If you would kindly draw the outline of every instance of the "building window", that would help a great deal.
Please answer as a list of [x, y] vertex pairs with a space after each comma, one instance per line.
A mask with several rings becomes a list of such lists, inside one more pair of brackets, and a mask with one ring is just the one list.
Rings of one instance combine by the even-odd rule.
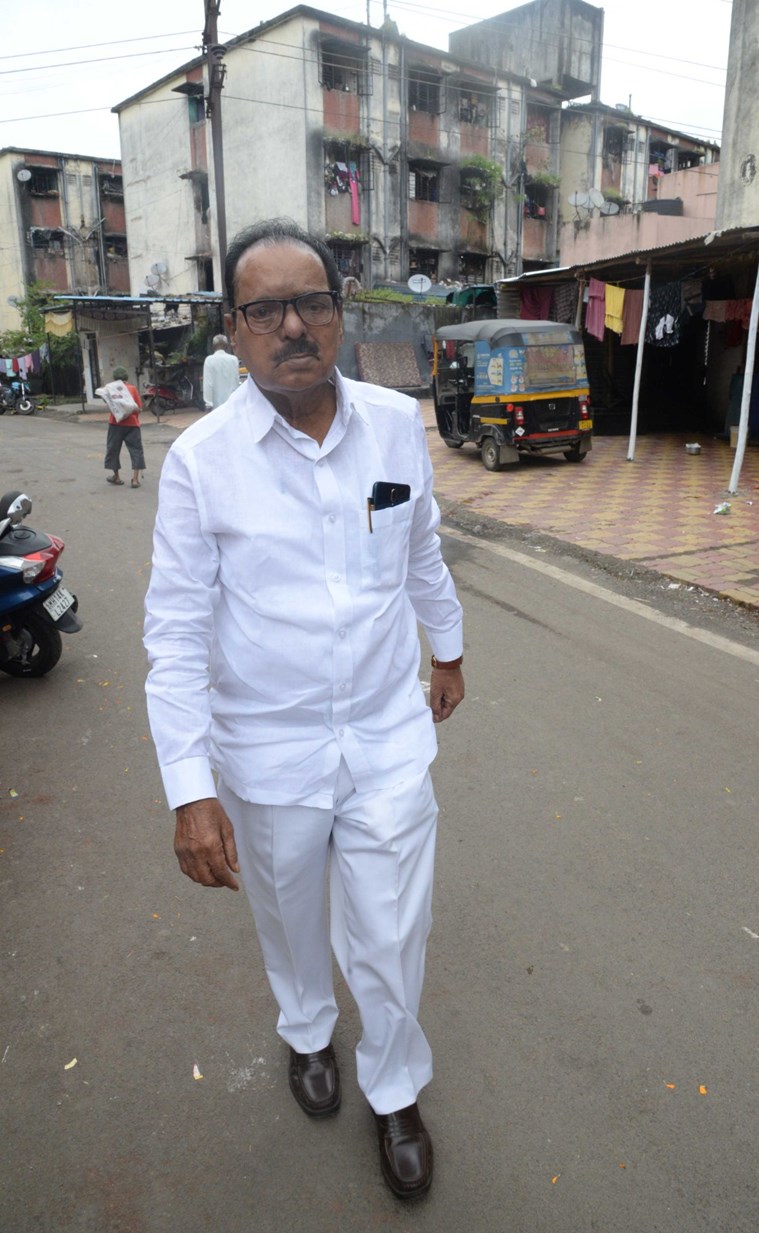
[[327, 242], [332, 252], [341, 275], [345, 278], [349, 277], [361, 279], [361, 245], [348, 243], [328, 239]]
[[372, 164], [371, 153], [367, 149], [345, 142], [325, 142], [324, 151], [324, 168], [325, 190], [331, 197], [350, 192], [353, 183], [357, 184], [359, 193], [372, 189]]
[[200, 257], [197, 259], [198, 281], [198, 291], [214, 291], [213, 261], [211, 257]]
[[126, 235], [114, 234], [104, 236], [104, 244], [107, 257], [112, 258], [127, 258], [127, 240]]
[[56, 229], [33, 227], [30, 231], [30, 241], [32, 249], [41, 250], [51, 254], [62, 254], [64, 250], [64, 232]]
[[411, 163], [409, 167], [409, 199], [430, 202], [439, 202], [440, 196], [441, 168], [435, 166], [415, 164]]
[[416, 274], [424, 274], [434, 282], [438, 282], [438, 266], [439, 254], [437, 250], [426, 249], [411, 247], [409, 251], [409, 277]]
[[526, 217], [546, 221], [550, 218], [550, 208], [553, 198], [554, 189], [547, 185], [528, 181], [525, 186], [524, 213]]
[[476, 283], [484, 283], [486, 272], [486, 258], [483, 254], [467, 253], [462, 253], [459, 257], [459, 278], [467, 282]]
[[320, 81], [323, 89], [362, 94], [371, 92], [371, 74], [368, 70], [367, 56], [361, 53], [360, 49], [351, 44], [342, 44], [329, 41], [321, 43], [320, 54]]
[[204, 100], [202, 95], [193, 94], [187, 96], [188, 102], [189, 121], [192, 126], [205, 121], [205, 113]]
[[58, 196], [58, 173], [56, 169], [42, 168], [29, 168], [31, 172], [31, 177], [28, 183], [29, 192], [33, 195], [46, 196]]
[[433, 115], [440, 114], [441, 110], [441, 85], [439, 76], [412, 69], [409, 79], [408, 92], [409, 110], [426, 112]]
[[487, 126], [489, 119], [488, 97], [463, 88], [459, 94], [458, 105], [458, 116], [460, 122], [480, 126]]
[[121, 175], [109, 174], [105, 174], [100, 177], [100, 190], [103, 197], [119, 199], [123, 199], [123, 180]]

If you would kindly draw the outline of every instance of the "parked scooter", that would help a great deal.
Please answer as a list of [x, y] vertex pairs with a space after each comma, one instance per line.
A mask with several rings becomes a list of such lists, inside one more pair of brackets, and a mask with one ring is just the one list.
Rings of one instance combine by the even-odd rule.
[[50, 671], [59, 660], [62, 650], [61, 632], [70, 633], [79, 631], [83, 626], [76, 616], [78, 601], [61, 583], [62, 575], [57, 563], [64, 549], [64, 541], [58, 537], [34, 531], [22, 522], [32, 509], [30, 497], [18, 491], [10, 491], [0, 498], [0, 670], [17, 677], [39, 677]]
[[183, 373], [169, 382], [155, 382], [147, 385], [144, 392], [143, 401], [144, 408], [150, 411], [157, 417], [166, 412], [170, 412], [188, 406], [194, 406], [203, 409], [204, 403], [201, 394], [187, 373]]
[[11, 414], [29, 415], [34, 413], [36, 409], [35, 401], [30, 395], [28, 382], [21, 375], [0, 380], [0, 414], [5, 414], [7, 410]]

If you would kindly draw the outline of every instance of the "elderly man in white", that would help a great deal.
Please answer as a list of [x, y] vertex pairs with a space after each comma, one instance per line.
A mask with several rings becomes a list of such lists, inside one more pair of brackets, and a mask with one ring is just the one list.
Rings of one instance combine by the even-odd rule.
[[[147, 685], [150, 719], [169, 805], [176, 810], [175, 849], [183, 872], [202, 885], [235, 889], [239, 872], [252, 907], [269, 980], [280, 1009], [278, 1032], [290, 1047], [289, 1085], [300, 1107], [315, 1118], [338, 1110], [342, 1085], [331, 1039], [338, 1012], [332, 986], [330, 942], [360, 1011], [363, 1034], [357, 1048], [357, 1079], [375, 1114], [382, 1174], [396, 1196], [409, 1199], [425, 1193], [432, 1180], [432, 1147], [416, 1098], [432, 1076], [431, 1051], [418, 1020], [431, 901], [437, 810], [428, 769], [437, 749], [433, 723], [445, 720], [463, 698], [461, 609], [436, 535], [439, 520], [423, 423], [416, 402], [392, 391], [344, 379], [334, 366], [342, 333], [341, 279], [330, 249], [288, 220], [268, 220], [236, 236], [227, 256], [228, 329], [251, 378], [223, 406], [177, 438], [163, 466], [145, 635], [151, 667]], [[434, 650], [428, 707], [420, 684], [418, 619]], [[330, 866], [331, 933], [324, 884]]]
[[203, 370], [203, 398], [207, 410], [213, 409], [223, 404], [233, 394], [240, 384], [239, 364], [237, 358], [228, 351], [228, 342], [225, 335], [220, 334], [213, 337], [213, 353], [205, 358]]

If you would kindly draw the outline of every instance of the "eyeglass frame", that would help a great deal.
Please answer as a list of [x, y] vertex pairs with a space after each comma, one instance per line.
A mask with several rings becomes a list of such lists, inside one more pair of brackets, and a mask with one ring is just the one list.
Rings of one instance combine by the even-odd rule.
[[[250, 301], [242, 305], [235, 306], [233, 312], [240, 312], [247, 328], [251, 334], [262, 336], [274, 332], [282, 326], [288, 307], [292, 305], [299, 319], [310, 328], [322, 328], [332, 323], [338, 310], [343, 305], [343, 298], [339, 291], [332, 289], [305, 292], [296, 296], [287, 298], [265, 297], [261, 299]], [[305, 321], [298, 306], [298, 301], [315, 295], [328, 296], [332, 302], [332, 314], [329, 320], [318, 325]], [[281, 307], [282, 315], [279, 321], [272, 328], [263, 331], [255, 329], [249, 325], [246, 310], [257, 304], [277, 304]]]

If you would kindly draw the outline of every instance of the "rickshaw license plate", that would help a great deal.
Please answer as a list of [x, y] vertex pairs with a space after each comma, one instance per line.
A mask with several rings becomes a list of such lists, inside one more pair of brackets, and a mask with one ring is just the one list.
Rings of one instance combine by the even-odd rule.
[[592, 429], [593, 423], [592, 419], [588, 418], [586, 419], [580, 419], [578, 423], [578, 429], [581, 431], [587, 431]]
[[74, 596], [65, 588], [60, 585], [51, 596], [43, 601], [43, 606], [54, 621], [59, 619], [74, 603]]

